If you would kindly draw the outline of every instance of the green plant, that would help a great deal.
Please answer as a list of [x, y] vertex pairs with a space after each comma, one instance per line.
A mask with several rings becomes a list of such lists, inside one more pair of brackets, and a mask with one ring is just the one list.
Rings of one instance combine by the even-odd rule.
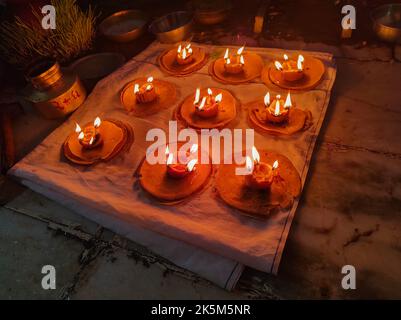
[[0, 54], [4, 60], [23, 67], [30, 63], [34, 58], [43, 57], [51, 57], [60, 62], [64, 62], [79, 55], [83, 51], [87, 50], [91, 47], [95, 34], [95, 28], [96, 16], [90, 6], [86, 14], [80, 9], [75, 0], [52, 0], [51, 3], [56, 9], [56, 29], [43, 29], [41, 23], [43, 15], [31, 7], [34, 17], [33, 21], [29, 23], [16, 16], [13, 22], [7, 21], [1, 22], [0, 41]]

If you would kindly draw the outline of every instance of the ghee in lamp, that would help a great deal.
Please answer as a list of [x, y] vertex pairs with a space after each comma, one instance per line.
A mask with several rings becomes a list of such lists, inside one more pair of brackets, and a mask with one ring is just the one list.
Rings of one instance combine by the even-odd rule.
[[260, 161], [259, 153], [254, 146], [252, 149], [252, 160], [248, 155], [246, 158], [246, 167], [250, 173], [245, 176], [245, 182], [246, 186], [252, 189], [261, 190], [269, 190], [274, 180], [275, 175], [275, 171], [278, 167], [278, 161], [275, 161], [272, 166], [266, 163]]
[[277, 95], [275, 99], [270, 103], [270, 95], [271, 94], [267, 93], [264, 99], [264, 103], [266, 107], [266, 120], [271, 123], [280, 124], [288, 121], [289, 117], [289, 111], [292, 106], [292, 103], [290, 94], [289, 92], [285, 101], [282, 99], [280, 95]]
[[194, 59], [193, 54], [193, 48], [192, 50], [191, 45], [189, 42], [189, 44], [185, 46], [180, 44], [177, 50], [177, 53], [176, 60], [179, 65], [183, 65], [190, 64], [193, 60]]
[[196, 90], [194, 102], [195, 110], [195, 114], [203, 118], [209, 118], [217, 116], [219, 108], [219, 105], [222, 100], [222, 95], [221, 93], [215, 96], [213, 96], [213, 92], [209, 87], [207, 90], [207, 95], [201, 98], [200, 97], [200, 90], [199, 88]]
[[78, 135], [78, 140], [81, 145], [84, 149], [92, 149], [98, 147], [103, 144], [103, 140], [98, 130], [101, 124], [101, 120], [98, 116], [94, 121], [93, 125], [89, 125], [87, 126], [82, 130], [80, 126], [76, 123], [76, 130], [75, 130]]
[[227, 48], [225, 52], [224, 59], [224, 67], [226, 72], [230, 74], [238, 74], [243, 72], [244, 64], [245, 64], [244, 57], [242, 54], [244, 47], [240, 47], [242, 48], [238, 49], [236, 54], [234, 55], [230, 55], [229, 53], [229, 49]]
[[[194, 172], [196, 168], [195, 166], [197, 162], [197, 159], [193, 159], [189, 160], [186, 164], [180, 163], [173, 163], [173, 158], [174, 156], [172, 152], [171, 154], [167, 145], [166, 150], [166, 154], [167, 158], [166, 162], [167, 168], [167, 173], [168, 177], [175, 179], [181, 179], [185, 177]], [[189, 153], [186, 153], [186, 157], [193, 153], [197, 152], [198, 147], [197, 145], [193, 145]]]
[[157, 96], [153, 82], [153, 77], [148, 77], [146, 82], [141, 86], [140, 85], [136, 83], [134, 86], [134, 94], [138, 103], [148, 103], [154, 101], [157, 97]]
[[290, 82], [294, 82], [300, 80], [304, 77], [304, 57], [301, 55], [298, 56], [298, 60], [297, 61], [293, 60], [290, 60], [286, 54], [284, 54], [284, 59], [283, 63], [278, 62], [280, 61], [275, 61], [275, 65], [276, 69], [280, 71], [281, 73], [282, 78], [286, 81]]

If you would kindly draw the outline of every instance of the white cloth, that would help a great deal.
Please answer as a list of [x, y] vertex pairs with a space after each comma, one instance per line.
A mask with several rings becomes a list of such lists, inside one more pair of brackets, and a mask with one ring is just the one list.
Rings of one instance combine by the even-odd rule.
[[[174, 108], [187, 96], [194, 93], [195, 87], [223, 87], [231, 91], [242, 104], [255, 100], [266, 94], [266, 87], [259, 79], [251, 84], [233, 85], [223, 85], [216, 82], [209, 76], [206, 66], [191, 76], [178, 78], [162, 74], [156, 63], [157, 56], [168, 46], [154, 43], [119, 69], [98, 83], [81, 108], [67, 121], [51, 134], [27, 156], [12, 168], [11, 173], [32, 189], [49, 197], [116, 232], [146, 246], [178, 265], [193, 271], [227, 289], [231, 289], [239, 278], [244, 265], [266, 272], [276, 273], [287, 236], [298, 202], [296, 201], [290, 210], [278, 213], [265, 220], [254, 219], [232, 209], [217, 199], [212, 185], [186, 202], [175, 206], [165, 206], [157, 204], [144, 195], [133, 176], [150, 143], [145, 141], [146, 132], [152, 128], [158, 127], [167, 130]], [[60, 148], [67, 135], [75, 129], [75, 122], [86, 123], [97, 117], [118, 119], [130, 123], [134, 129], [135, 141], [130, 151], [108, 162], [87, 167], [75, 166], [60, 160]], [[282, 138], [255, 133], [255, 145], [260, 149], [278, 150], [290, 159], [300, 174], [304, 184], [315, 142], [327, 108], [336, 70], [330, 54], [308, 52], [319, 58], [327, 65], [324, 79], [316, 89], [306, 92], [291, 94], [298, 107], [310, 110], [313, 115], [313, 126], [306, 131], [290, 137]], [[173, 82], [177, 87], [177, 99], [170, 109], [145, 118], [137, 118], [127, 113], [120, 103], [120, 92], [125, 84], [136, 78], [150, 76]], [[266, 63], [282, 55], [282, 50], [262, 48], [246, 48], [261, 55]], [[224, 47], [202, 46], [213, 56], [224, 53]], [[247, 128], [246, 112], [242, 111], [236, 128]]]

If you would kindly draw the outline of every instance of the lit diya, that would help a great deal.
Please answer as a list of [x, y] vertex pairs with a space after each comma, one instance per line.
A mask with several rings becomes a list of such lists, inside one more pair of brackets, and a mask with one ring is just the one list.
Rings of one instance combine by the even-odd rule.
[[264, 68], [262, 72], [262, 80], [267, 84], [272, 83], [280, 87], [287, 89], [307, 90], [316, 87], [320, 82], [323, 77], [325, 70], [323, 62], [316, 58], [309, 56], [299, 55], [295, 57], [290, 57], [285, 53], [281, 61], [277, 60], [271, 65]]
[[179, 201], [201, 190], [207, 183], [212, 170], [212, 164], [203, 164], [199, 162], [198, 146], [193, 144], [189, 150], [183, 151], [179, 150], [175, 159], [174, 154], [167, 145], [165, 153], [165, 163], [150, 164], [144, 159], [139, 170], [139, 182], [143, 189], [156, 198], [164, 202], [172, 202]]
[[142, 117], [154, 114], [171, 106], [176, 98], [176, 90], [174, 85], [166, 81], [155, 79], [151, 76], [137, 79], [127, 84], [123, 89], [121, 93], [121, 102], [126, 109], [135, 116]]
[[249, 110], [249, 118], [252, 125], [261, 131], [273, 134], [277, 134], [290, 135], [308, 128], [312, 123], [312, 115], [310, 111], [305, 111], [294, 107], [290, 93], [288, 93], [285, 99], [280, 95], [276, 95], [272, 101], [270, 92], [267, 92], [262, 101], [258, 100], [250, 103], [246, 106]]
[[246, 156], [246, 175], [236, 175], [237, 164], [230, 164], [220, 165], [216, 177], [216, 188], [218, 193], [222, 200], [230, 206], [253, 215], [266, 217], [278, 210], [287, 209], [293, 204], [295, 198], [299, 196], [301, 189], [301, 180], [297, 171], [289, 159], [282, 155], [274, 152], [259, 151], [254, 147], [252, 149], [252, 157]]
[[238, 84], [248, 82], [260, 76], [264, 65], [261, 57], [255, 53], [247, 51], [242, 47], [235, 51], [230, 51], [227, 47], [223, 57], [219, 58], [209, 65], [209, 72], [214, 79], [225, 84]]
[[169, 74], [176, 76], [184, 76], [192, 73], [202, 68], [206, 63], [208, 59], [208, 55], [206, 54], [204, 49], [197, 46], [193, 46], [191, 43], [180, 43], [178, 46], [164, 52], [158, 57], [158, 63], [161, 69]]
[[76, 122], [75, 131], [68, 136], [63, 145], [63, 152], [66, 158], [73, 162], [78, 164], [89, 165], [101, 161], [106, 161], [111, 159], [119, 153], [128, 149], [133, 141], [133, 132], [130, 126], [120, 121], [108, 119], [103, 121], [98, 117], [91, 123], [86, 124], [83, 128]]
[[197, 88], [194, 95], [189, 95], [176, 110], [175, 115], [176, 119], [182, 122], [184, 126], [192, 127], [196, 129], [211, 128], [217, 128], [224, 127], [236, 118], [237, 101], [232, 95], [231, 93], [223, 89], [215, 88], [211, 88], [203, 89]]

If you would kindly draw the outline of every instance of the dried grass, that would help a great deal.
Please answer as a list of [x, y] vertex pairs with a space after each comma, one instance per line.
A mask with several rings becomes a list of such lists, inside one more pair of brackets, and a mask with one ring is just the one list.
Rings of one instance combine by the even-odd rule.
[[96, 15], [90, 6], [86, 14], [80, 9], [75, 0], [52, 0], [51, 3], [56, 9], [56, 29], [50, 29], [46, 30], [42, 28], [41, 22], [44, 15], [37, 11], [31, 8], [34, 15], [34, 22], [28, 23], [17, 17], [15, 18], [13, 22], [5, 21], [1, 23], [0, 42], [0, 54], [2, 58], [10, 63], [23, 67], [27, 65], [34, 59], [40, 57], [51, 57], [60, 62], [65, 62], [77, 56], [81, 53], [91, 48], [92, 43], [95, 36], [95, 29]]

